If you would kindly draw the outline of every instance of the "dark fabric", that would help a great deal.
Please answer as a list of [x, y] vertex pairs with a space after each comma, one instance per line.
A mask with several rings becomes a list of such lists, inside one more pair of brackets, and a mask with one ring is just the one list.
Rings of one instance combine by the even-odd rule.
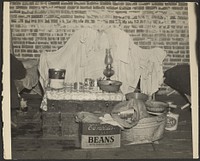
[[166, 84], [177, 91], [181, 94], [183, 95], [187, 94], [187, 95], [191, 96], [190, 78], [190, 68], [189, 64], [183, 64], [175, 66], [164, 72], [164, 76], [165, 78], [164, 83]]
[[19, 101], [17, 89], [15, 85], [14, 80], [19, 80], [25, 77], [26, 73], [26, 70], [23, 65], [21, 61], [20, 61], [15, 57], [11, 53], [10, 57], [10, 61], [11, 65], [10, 68], [11, 72], [10, 70], [11, 76], [11, 108], [18, 108], [20, 105], [20, 101]]
[[14, 80], [19, 80], [25, 77], [26, 73], [26, 70], [23, 65], [21, 61], [18, 60], [15, 56], [11, 54], [10, 60], [11, 58], [11, 79]]

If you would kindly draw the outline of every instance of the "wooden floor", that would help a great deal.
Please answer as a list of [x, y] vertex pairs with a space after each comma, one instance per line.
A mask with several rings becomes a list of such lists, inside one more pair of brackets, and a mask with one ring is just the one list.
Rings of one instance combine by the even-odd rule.
[[[190, 107], [180, 111], [180, 108], [176, 109], [176, 112], [180, 114], [179, 119], [178, 129], [175, 131], [165, 131], [164, 138], [153, 144], [145, 144], [124, 146], [124, 144], [121, 148], [107, 149], [95, 149], [87, 150], [75, 148], [72, 141], [61, 140], [51, 139], [46, 139], [42, 137], [41, 122], [39, 106], [42, 98], [37, 95], [23, 95], [28, 101], [29, 110], [27, 114], [18, 113], [18, 128], [12, 128], [12, 158], [15, 159], [154, 159], [158, 158], [162, 159], [169, 158], [178, 158], [182, 159], [187, 158], [192, 158], [192, 135], [191, 114]], [[186, 102], [180, 97], [175, 96], [171, 95], [170, 97], [157, 96], [156, 99], [159, 100], [166, 100], [166, 99], [174, 101], [179, 107]]]

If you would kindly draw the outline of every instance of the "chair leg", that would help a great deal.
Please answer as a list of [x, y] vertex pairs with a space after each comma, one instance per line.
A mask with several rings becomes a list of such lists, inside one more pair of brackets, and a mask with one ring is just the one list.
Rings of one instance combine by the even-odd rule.
[[190, 106], [190, 103], [188, 103], [186, 104], [182, 106], [181, 105], [181, 110], [182, 110]]
[[174, 90], [172, 91], [171, 92], [166, 95], [169, 96], [177, 91]]
[[185, 95], [185, 96], [188, 100], [189, 103], [191, 103], [191, 96], [190, 96], [186, 94]]
[[182, 110], [190, 106], [191, 104], [191, 96], [184, 94], [184, 95], [186, 98], [188, 103], [187, 103], [181, 107]]
[[11, 120], [11, 125], [15, 127], [17, 127], [17, 124], [12, 121]]

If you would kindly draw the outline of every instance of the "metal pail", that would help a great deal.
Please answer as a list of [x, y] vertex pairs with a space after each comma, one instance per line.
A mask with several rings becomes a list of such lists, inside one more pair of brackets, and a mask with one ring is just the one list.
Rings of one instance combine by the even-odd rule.
[[64, 83], [66, 71], [65, 69], [49, 69], [48, 74], [49, 72], [49, 84], [51, 88], [53, 88], [57, 89], [62, 88], [64, 87]]

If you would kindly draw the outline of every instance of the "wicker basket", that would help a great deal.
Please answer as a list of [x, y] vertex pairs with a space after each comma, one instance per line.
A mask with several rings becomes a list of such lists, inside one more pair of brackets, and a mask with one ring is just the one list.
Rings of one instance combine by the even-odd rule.
[[126, 129], [122, 131], [121, 136], [122, 144], [136, 144], [151, 143], [162, 138], [164, 133], [166, 121], [166, 113], [164, 113], [158, 116], [153, 116], [146, 118], [141, 119], [137, 125], [130, 129]]

